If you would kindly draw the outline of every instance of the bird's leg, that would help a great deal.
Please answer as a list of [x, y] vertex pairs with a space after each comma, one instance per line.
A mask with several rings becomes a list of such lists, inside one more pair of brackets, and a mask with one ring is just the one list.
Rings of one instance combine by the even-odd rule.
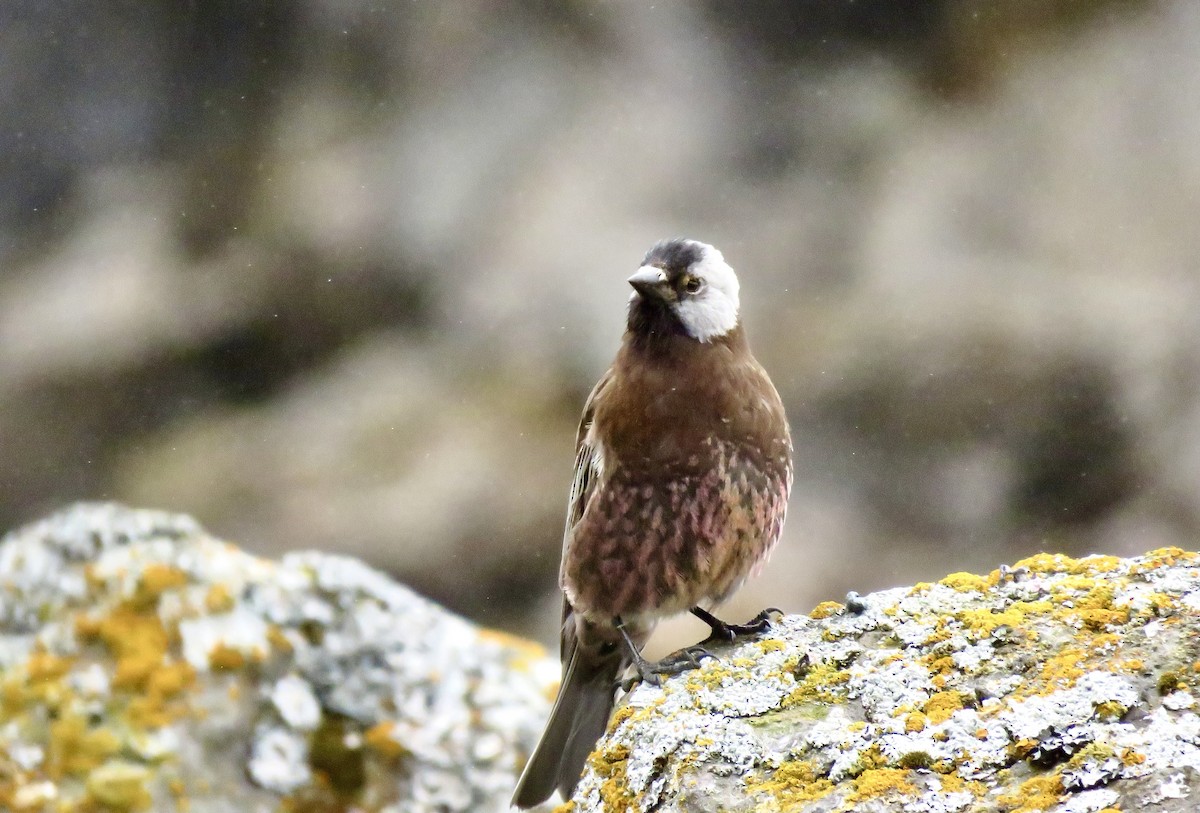
[[744, 624], [729, 624], [722, 621], [707, 611], [698, 606], [691, 608], [690, 612], [702, 621], [709, 625], [712, 634], [701, 644], [724, 643], [731, 643], [739, 637], [758, 634], [770, 627], [775, 616], [783, 615], [777, 608], [767, 608], [762, 611], [750, 621]]
[[[692, 647], [675, 653], [655, 662], [647, 661], [629, 634], [620, 616], [614, 618], [615, 627], [621, 635], [630, 652], [632, 663], [637, 672], [637, 678], [652, 685], [660, 685], [661, 681], [660, 675], [674, 675], [699, 667], [701, 658], [712, 655], [701, 647]], [[637, 680], [632, 678], [621, 682], [622, 690], [627, 691]]]

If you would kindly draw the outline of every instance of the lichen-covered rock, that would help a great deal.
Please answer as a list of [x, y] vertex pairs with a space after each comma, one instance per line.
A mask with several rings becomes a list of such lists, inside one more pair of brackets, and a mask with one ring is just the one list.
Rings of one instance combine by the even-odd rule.
[[290, 554], [278, 562], [259, 559], [210, 536], [188, 517], [105, 504], [81, 504], [0, 539], [0, 811], [189, 811], [193, 813], [244, 813], [248, 811], [505, 811], [517, 771], [540, 731], [557, 671], [536, 646], [470, 625], [353, 559], [311, 553]]
[[1200, 554], [1165, 548], [1135, 559], [1039, 555], [985, 576], [954, 574], [941, 581], [818, 606], [809, 617], [787, 616], [772, 631], [658, 687], [639, 685], [619, 708], [568, 809], [579, 811], [740, 811], [806, 813], [909, 811], [920, 813], [1117, 813], [1200, 810]]

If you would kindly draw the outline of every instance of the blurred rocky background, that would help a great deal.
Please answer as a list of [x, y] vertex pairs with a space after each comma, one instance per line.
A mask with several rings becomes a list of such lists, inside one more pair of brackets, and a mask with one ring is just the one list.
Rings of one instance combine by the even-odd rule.
[[18, 1], [0, 5], [0, 527], [11, 528], [76, 498], [104, 498], [192, 513], [212, 531], [269, 554], [303, 547], [356, 554], [472, 619], [553, 641], [557, 619], [556, 572], [576, 421], [584, 398], [620, 340], [628, 275], [655, 239], [685, 234], [716, 244], [742, 275], [747, 329], [790, 408], [798, 474], [784, 544], [725, 614], [747, 617], [767, 603], [802, 612], [821, 599], [996, 565], [1037, 550], [1131, 554], [1172, 543], [1194, 548], [1200, 512], [1200, 5], [1191, 0], [771, 0], [759, 2], [373, 3], [356, 0], [191, 0], [187, 2]]

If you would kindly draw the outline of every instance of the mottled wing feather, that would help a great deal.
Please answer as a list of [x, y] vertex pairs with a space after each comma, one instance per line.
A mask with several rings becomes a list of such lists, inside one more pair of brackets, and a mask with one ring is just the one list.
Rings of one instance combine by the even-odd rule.
[[[563, 540], [563, 553], [561, 561], [564, 565], [567, 560], [566, 548], [571, 538], [572, 529], [580, 520], [600, 478], [600, 472], [596, 464], [596, 450], [589, 440], [596, 402], [612, 381], [613, 374], [611, 368], [599, 380], [587, 398], [577, 431], [576, 456], [568, 502]], [[570, 619], [571, 607], [564, 594], [562, 609], [563, 631], [560, 640], [560, 652], [565, 669], [576, 644], [574, 633], [568, 634], [568, 622], [575, 623]]]
[[565, 549], [571, 537], [571, 530], [579, 522], [590, 499], [601, 474], [597, 465], [597, 450], [589, 439], [596, 403], [612, 380], [612, 373], [610, 369], [598, 382], [587, 399], [577, 432], [577, 448], [572, 482], [569, 496], [563, 544]]

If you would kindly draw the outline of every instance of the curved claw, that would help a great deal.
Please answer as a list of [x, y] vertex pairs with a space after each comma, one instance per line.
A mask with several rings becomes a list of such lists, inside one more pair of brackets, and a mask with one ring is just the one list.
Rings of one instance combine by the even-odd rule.
[[642, 659], [634, 662], [636, 673], [621, 681], [619, 685], [622, 691], [628, 691], [635, 684], [640, 681], [656, 686], [661, 685], [662, 676], [673, 676], [699, 667], [703, 659], [717, 657], [700, 645], [694, 645], [668, 655], [658, 661], [653, 662]]
[[690, 611], [710, 626], [711, 633], [704, 643], [731, 643], [739, 637], [758, 634], [769, 628], [774, 622], [783, 616], [782, 610], [772, 607], [765, 609], [747, 623], [743, 624], [730, 624], [722, 621], [703, 609], [696, 607]]

